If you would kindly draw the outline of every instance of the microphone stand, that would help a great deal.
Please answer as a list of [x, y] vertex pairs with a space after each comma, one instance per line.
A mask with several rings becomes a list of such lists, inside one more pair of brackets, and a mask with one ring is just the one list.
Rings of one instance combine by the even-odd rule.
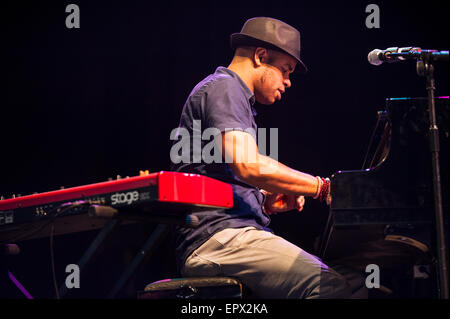
[[429, 123], [430, 121], [429, 134], [429, 141], [432, 160], [433, 187], [434, 199], [435, 223], [436, 230], [438, 266], [437, 276], [438, 290], [438, 295], [440, 299], [449, 299], [447, 260], [446, 255], [446, 247], [444, 230], [443, 209], [442, 204], [441, 185], [439, 159], [439, 132], [436, 120], [434, 91], [435, 89], [433, 57], [433, 51], [422, 51], [421, 58], [417, 60], [416, 66], [416, 70], [419, 76], [426, 76], [426, 88], [428, 93]]

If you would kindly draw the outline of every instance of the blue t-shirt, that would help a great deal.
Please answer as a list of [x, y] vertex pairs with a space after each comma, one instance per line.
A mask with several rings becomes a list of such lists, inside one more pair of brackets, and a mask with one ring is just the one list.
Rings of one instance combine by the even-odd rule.
[[[189, 255], [215, 233], [226, 228], [239, 228], [249, 226], [253, 226], [258, 229], [266, 229], [270, 221], [269, 217], [262, 211], [263, 196], [258, 188], [245, 183], [238, 178], [224, 159], [207, 163], [199, 152], [208, 144], [214, 143], [214, 137], [204, 140], [199, 138], [207, 128], [217, 128], [216, 132], [223, 132], [231, 130], [240, 130], [248, 132], [256, 139], [257, 127], [254, 118], [256, 113], [253, 107], [255, 100], [254, 94], [236, 73], [224, 67], [218, 67], [215, 72], [196, 85], [185, 102], [181, 116], [179, 127], [174, 139], [174, 146], [177, 142], [182, 153], [181, 128], [185, 132], [189, 132], [190, 139], [185, 141], [190, 145], [184, 145], [189, 151], [189, 160], [185, 163], [172, 164], [171, 170], [205, 175], [232, 184], [234, 205], [232, 209], [218, 209], [192, 213], [199, 218], [199, 225], [195, 228], [175, 227], [175, 241], [178, 270], [182, 266]], [[201, 148], [197, 146], [200, 139]]]

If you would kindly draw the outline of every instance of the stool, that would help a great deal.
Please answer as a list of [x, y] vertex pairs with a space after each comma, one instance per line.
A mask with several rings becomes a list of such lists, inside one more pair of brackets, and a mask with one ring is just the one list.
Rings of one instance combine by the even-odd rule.
[[228, 277], [193, 277], [191, 278], [177, 278], [160, 280], [149, 284], [145, 287], [144, 291], [138, 292], [138, 299], [242, 299], [243, 289], [241, 282], [234, 278]]

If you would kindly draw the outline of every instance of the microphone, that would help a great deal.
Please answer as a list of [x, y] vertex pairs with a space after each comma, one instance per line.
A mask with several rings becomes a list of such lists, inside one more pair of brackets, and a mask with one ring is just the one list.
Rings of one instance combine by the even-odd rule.
[[368, 54], [368, 60], [370, 64], [375, 65], [380, 65], [385, 62], [391, 63], [394, 62], [403, 61], [409, 59], [420, 59], [426, 57], [434, 61], [448, 61], [448, 51], [428, 50], [423, 50], [418, 47], [393, 47], [383, 50], [375, 49]]
[[[420, 53], [422, 48], [414, 47], [390, 47], [385, 50], [373, 49], [368, 55], [368, 60], [370, 64], [375, 65], [380, 65], [385, 62], [391, 63], [394, 62], [406, 60], [408, 58], [415, 58], [414, 53]], [[397, 53], [402, 53], [400, 55]]]

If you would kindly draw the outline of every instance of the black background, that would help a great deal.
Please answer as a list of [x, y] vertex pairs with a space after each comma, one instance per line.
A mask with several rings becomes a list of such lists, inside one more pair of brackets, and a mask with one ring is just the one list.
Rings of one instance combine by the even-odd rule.
[[[195, 84], [220, 66], [228, 66], [233, 54], [229, 47], [229, 34], [239, 32], [246, 19], [256, 16], [268, 16], [280, 19], [299, 29], [302, 36], [302, 59], [310, 70], [306, 75], [293, 75], [292, 86], [281, 101], [271, 106], [257, 106], [257, 122], [260, 127], [279, 129], [279, 160], [290, 167], [315, 175], [328, 176], [338, 170], [357, 169], [361, 166], [378, 111], [384, 108], [386, 97], [426, 97], [425, 81], [417, 75], [414, 61], [373, 66], [367, 62], [368, 51], [395, 46], [416, 46], [426, 49], [448, 50], [448, 13], [444, 1], [413, 2], [409, 1], [212, 1], [202, 2], [178, 1], [149, 2], [145, 1], [78, 1], [6, 1], [1, 3], [2, 91], [0, 98], [0, 194], [8, 198], [15, 194], [23, 195], [104, 181], [117, 175], [134, 176], [144, 169], [154, 172], [169, 169], [170, 131], [177, 126], [184, 101]], [[123, 226], [99, 253], [81, 279], [81, 288], [67, 296], [101, 298], [106, 295], [153, 228], [154, 224]], [[51, 298], [55, 296], [50, 265], [49, 242], [48, 238], [25, 242], [21, 245], [22, 253], [10, 260], [9, 268], [35, 298]], [[312, 252], [315, 238], [321, 234], [329, 210], [318, 203], [308, 200], [303, 213], [290, 212], [271, 218], [273, 231]], [[146, 259], [119, 297], [131, 298], [149, 282], [176, 275], [171, 241], [168, 237], [151, 258]], [[77, 262], [96, 233], [86, 232], [55, 237], [54, 250], [58, 284], [62, 284], [66, 276], [65, 265]], [[74, 3], [80, 7], [81, 29], [69, 29], [65, 27], [66, 5]], [[437, 96], [448, 95], [448, 64], [436, 65]], [[380, 29], [367, 29], [365, 6], [375, 2], [380, 8]], [[3, 290], [5, 297], [22, 298], [15, 286]]]

